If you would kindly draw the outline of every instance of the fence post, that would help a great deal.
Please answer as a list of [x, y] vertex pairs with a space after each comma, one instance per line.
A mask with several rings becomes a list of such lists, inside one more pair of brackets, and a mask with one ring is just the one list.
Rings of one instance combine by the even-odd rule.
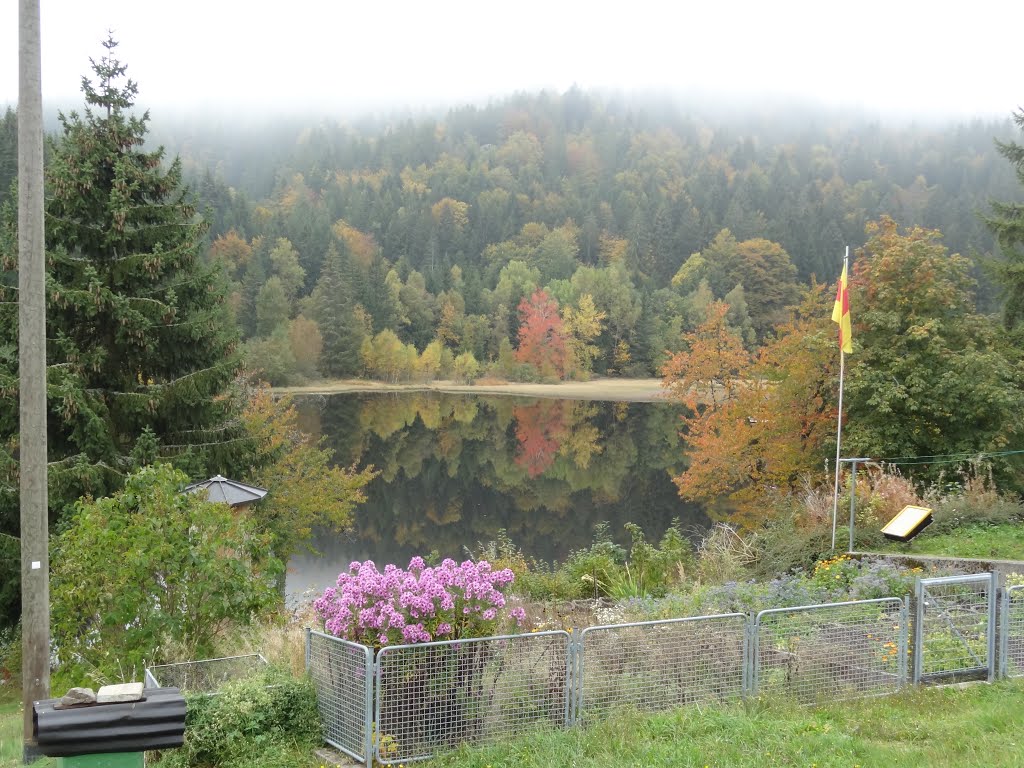
[[922, 672], [923, 639], [924, 589], [921, 578], [917, 577], [915, 584], [915, 608], [913, 624], [914, 631], [912, 655], [913, 659], [912, 684], [916, 686], [920, 685]]
[[374, 755], [373, 754], [374, 694], [376, 675], [374, 653], [372, 648], [367, 647], [365, 651], [364, 704], [363, 708], [364, 722], [364, 752], [367, 768], [372, 768]]
[[753, 613], [748, 613], [745, 617], [742, 653], [743, 654], [741, 684], [741, 695], [744, 700], [750, 695], [751, 681], [751, 650], [753, 643], [752, 639], [753, 629]]
[[899, 660], [898, 673], [899, 687], [903, 689], [907, 684], [908, 670], [908, 656], [909, 634], [909, 609], [910, 599], [907, 595], [903, 600], [900, 614], [901, 628], [899, 634], [898, 646]]
[[996, 619], [997, 613], [998, 573], [994, 570], [990, 575], [988, 590], [988, 666], [988, 682], [994, 682], [998, 677], [996, 635], [997, 628]]
[[[577, 647], [577, 656], [575, 656], [575, 671], [572, 695], [573, 704], [572, 723], [580, 723], [580, 714], [583, 710], [583, 681], [584, 669], [583, 646], [583, 637], [587, 634], [587, 630], [583, 630], [580, 634], [580, 643]], [[572, 638], [572, 642], [575, 643], [575, 638]]]
[[370, 723], [370, 745], [368, 765], [372, 768], [374, 757], [380, 763], [380, 756], [375, 754], [379, 746], [379, 740], [374, 741], [372, 729], [374, 724], [381, 722], [382, 697], [382, 687], [383, 665], [381, 659], [386, 652], [388, 648], [382, 648], [377, 652], [376, 657], [373, 663], [374, 675], [373, 679], [374, 693], [374, 699], [372, 713]]
[[565, 710], [564, 714], [566, 727], [570, 728], [574, 725], [577, 715], [578, 706], [577, 699], [577, 689], [579, 682], [576, 669], [581, 655], [574, 633], [570, 633], [569, 641], [566, 648], [566, 691]]
[[307, 627], [305, 630], [305, 672], [309, 675], [311, 664], [311, 628]]
[[1010, 616], [1010, 591], [1005, 585], [1001, 591], [1000, 609], [999, 654], [999, 668], [1000, 678], [1007, 679], [1009, 672], [1008, 660], [1009, 648]]
[[750, 676], [749, 685], [750, 695], [755, 698], [758, 694], [759, 689], [760, 665], [760, 656], [759, 652], [760, 644], [760, 612], [756, 615], [752, 614], [751, 630], [750, 635], [750, 656], [749, 660]]

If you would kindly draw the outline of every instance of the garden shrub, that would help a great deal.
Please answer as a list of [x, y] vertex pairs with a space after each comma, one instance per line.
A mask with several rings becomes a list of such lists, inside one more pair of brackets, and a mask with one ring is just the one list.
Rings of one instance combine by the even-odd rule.
[[507, 602], [501, 588], [513, 582], [515, 575], [510, 569], [494, 570], [488, 562], [466, 560], [460, 565], [447, 558], [437, 567], [428, 567], [421, 557], [413, 557], [406, 572], [389, 563], [381, 573], [372, 561], [350, 563], [349, 572], [338, 575], [337, 587], [328, 588], [313, 604], [318, 617], [323, 621], [326, 632], [351, 641], [374, 647], [494, 635], [503, 623], [514, 622], [518, 627], [526, 619], [522, 607], [507, 609]]
[[885, 560], [862, 561], [860, 571], [851, 581], [849, 587], [849, 599], [857, 600], [864, 599], [875, 599], [887, 597], [901, 597], [913, 594], [916, 580], [923, 570], [919, 567], [906, 569]]
[[628, 561], [624, 570], [626, 578], [613, 583], [611, 597], [650, 596], [662, 596], [685, 579], [686, 573], [694, 564], [693, 550], [679, 529], [679, 520], [675, 518], [656, 547], [647, 542], [641, 528], [632, 522], [624, 526], [631, 535], [632, 541]]
[[736, 528], [725, 523], [717, 523], [708, 532], [700, 543], [697, 553], [696, 572], [702, 584], [717, 584], [742, 580], [748, 573], [747, 568], [758, 559], [757, 553], [746, 538], [742, 536]]
[[533, 558], [527, 558], [509, 537], [505, 529], [499, 529], [496, 539], [480, 545], [471, 554], [471, 559], [488, 561], [494, 570], [510, 569], [515, 575], [515, 580], [509, 585], [508, 592], [532, 600], [569, 600], [579, 597], [580, 588], [578, 583], [574, 583], [569, 573], [557, 563], [553, 565]]
[[841, 554], [821, 560], [815, 564], [810, 576], [810, 581], [817, 586], [831, 592], [843, 594], [848, 591], [853, 581], [860, 574], [860, 564], [858, 560], [852, 560], [848, 554]]
[[822, 523], [802, 521], [797, 513], [789, 512], [769, 520], [752, 535], [752, 545], [759, 555], [757, 561], [751, 565], [751, 575], [757, 578], [768, 579], [797, 570], [811, 570], [819, 559], [830, 551], [830, 527]]
[[933, 521], [928, 534], [949, 533], [965, 525], [997, 525], [1024, 522], [1024, 511], [1018, 498], [998, 491], [994, 486], [990, 472], [975, 463], [960, 472], [957, 482], [944, 482], [942, 478], [924, 492], [924, 505], [933, 508]]
[[157, 768], [238, 768], [253, 766], [309, 768], [311, 751], [320, 744], [322, 736], [314, 687], [307, 678], [296, 678], [279, 669], [271, 669], [263, 673], [226, 685], [215, 695], [187, 694], [186, 734], [183, 747], [161, 753]]
[[272, 555], [270, 537], [256, 529], [256, 520], [192, 493], [182, 493], [188, 476], [168, 464], [146, 467], [127, 477], [123, 489], [106, 498], [78, 500], [64, 530], [54, 538], [51, 559], [51, 631], [61, 684], [75, 685], [139, 679], [145, 666], [170, 660], [210, 658], [219, 642], [238, 628], [273, 612], [279, 601], [273, 582], [285, 566]]
[[608, 596], [611, 584], [617, 573], [624, 566], [626, 559], [626, 550], [612, 540], [608, 523], [600, 522], [595, 527], [594, 541], [589, 548], [573, 552], [565, 563], [564, 568], [568, 575], [571, 583], [575, 584], [578, 591], [575, 597], [595, 597]]
[[607, 524], [602, 522], [595, 526], [595, 539], [590, 548], [573, 553], [564, 566], [571, 582], [579, 585], [579, 597], [610, 597], [620, 599], [629, 597], [664, 596], [673, 587], [682, 583], [695, 562], [692, 548], [679, 529], [679, 520], [674, 520], [663, 536], [657, 547], [647, 542], [641, 527], [631, 522], [624, 526], [631, 536], [631, 545], [629, 551], [613, 542]]

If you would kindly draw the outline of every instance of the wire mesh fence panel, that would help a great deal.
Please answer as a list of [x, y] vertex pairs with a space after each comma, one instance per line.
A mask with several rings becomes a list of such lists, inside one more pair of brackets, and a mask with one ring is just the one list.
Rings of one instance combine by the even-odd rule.
[[308, 670], [315, 687], [325, 742], [368, 764], [371, 749], [373, 664], [373, 652], [371, 648], [317, 632], [310, 632], [308, 642]]
[[1004, 609], [1003, 627], [1004, 631], [1003, 652], [1005, 674], [1010, 677], [1024, 677], [1024, 584], [1007, 588]]
[[980, 676], [994, 677], [995, 633], [995, 592], [993, 574], [922, 579], [917, 582], [914, 640], [914, 682], [936, 682]]
[[178, 687], [184, 692], [195, 693], [214, 693], [226, 683], [244, 679], [261, 671], [267, 666], [266, 658], [259, 654], [246, 655], [184, 662], [153, 666], [146, 670], [146, 679], [148, 684], [163, 687]]
[[753, 689], [758, 692], [780, 692], [806, 704], [892, 693], [906, 681], [907, 619], [905, 605], [899, 597], [882, 599], [769, 610], [760, 612], [755, 620], [756, 632]]
[[746, 656], [747, 619], [743, 613], [594, 627], [584, 629], [579, 638], [576, 685], [579, 691], [575, 717], [578, 721], [593, 722], [617, 707], [630, 706], [649, 711], [662, 710], [697, 702], [724, 701], [741, 698], [744, 691]]
[[383, 648], [378, 654], [375, 749], [376, 758], [384, 765], [424, 758], [463, 743], [481, 743], [513, 736], [526, 728], [566, 726], [568, 711], [567, 661], [570, 637], [561, 631]]

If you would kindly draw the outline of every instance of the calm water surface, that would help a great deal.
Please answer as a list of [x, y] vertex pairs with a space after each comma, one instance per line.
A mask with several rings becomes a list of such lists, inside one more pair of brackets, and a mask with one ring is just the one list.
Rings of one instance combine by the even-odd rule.
[[305, 430], [324, 437], [339, 464], [373, 465], [381, 473], [367, 489], [368, 500], [357, 508], [354, 531], [345, 535], [320, 530], [313, 541], [320, 556], [301, 554], [290, 562], [287, 587], [291, 599], [331, 585], [352, 560], [372, 559], [381, 567], [389, 562], [405, 567], [412, 556], [436, 551], [443, 557], [461, 558], [505, 532], [526, 555], [545, 561], [561, 560], [592, 542], [595, 524], [606, 521], [621, 544], [629, 543], [623, 523], [638, 522], [651, 540], [658, 540], [675, 517], [694, 536], [711, 525], [704, 508], [679, 500], [671, 478], [685, 467], [677, 407], [668, 404], [604, 402], [430, 393], [356, 394], [307, 397], [297, 401]]

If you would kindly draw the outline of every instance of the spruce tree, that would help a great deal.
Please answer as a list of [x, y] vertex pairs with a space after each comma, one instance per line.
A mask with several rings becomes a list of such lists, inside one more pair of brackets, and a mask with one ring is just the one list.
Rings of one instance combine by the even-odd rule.
[[0, 204], [8, 196], [17, 173], [17, 115], [12, 108], [8, 107], [0, 120]]
[[[224, 299], [224, 282], [218, 270], [201, 262], [199, 252], [206, 228], [181, 181], [181, 166], [177, 160], [165, 166], [163, 148], [148, 151], [143, 147], [150, 115], [131, 113], [138, 86], [125, 76], [126, 67], [114, 57], [115, 40], [107, 38], [100, 61], [90, 60], [95, 79], [83, 78], [85, 113], [60, 114], [62, 130], [46, 170], [47, 322], [49, 485], [51, 524], [82, 495], [104, 496], [120, 487], [127, 474], [154, 450], [139, 451], [137, 445], [144, 434], [156, 436], [155, 454], [178, 465], [192, 476], [239, 470], [249, 444], [237, 418], [236, 399], [228, 395], [238, 368], [237, 342]], [[0, 219], [0, 428], [0, 533], [16, 534], [18, 406], [16, 278], [16, 206], [9, 200]], [[0, 616], [12, 614], [12, 605], [0, 605]]]
[[323, 271], [314, 292], [316, 300], [316, 316], [323, 340], [320, 367], [326, 375], [334, 377], [355, 376], [361, 368], [359, 352], [363, 338], [353, 312], [355, 305], [350, 284], [346, 277], [346, 272], [351, 272], [350, 260], [333, 244], [328, 248]]
[[[984, 218], [990, 229], [996, 236], [1004, 259], [991, 262], [991, 267], [1002, 288], [1004, 300], [1004, 323], [1009, 330], [1017, 330], [1024, 322], [1024, 203], [1011, 201], [1007, 202], [993, 202], [991, 215]], [[996, 142], [998, 152], [1014, 165], [1018, 180], [1024, 185], [1024, 145], [1013, 142]], [[1013, 121], [1024, 134], [1024, 110], [1013, 114]]]

